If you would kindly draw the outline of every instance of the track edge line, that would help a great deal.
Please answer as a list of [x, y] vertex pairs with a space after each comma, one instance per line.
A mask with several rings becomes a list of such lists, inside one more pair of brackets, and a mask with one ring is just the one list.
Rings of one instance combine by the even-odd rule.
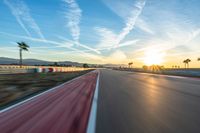
[[95, 133], [96, 127], [96, 123], [97, 109], [98, 96], [99, 88], [99, 82], [100, 72], [99, 70], [97, 79], [96, 84], [95, 91], [92, 103], [91, 111], [90, 112], [88, 124], [86, 133]]

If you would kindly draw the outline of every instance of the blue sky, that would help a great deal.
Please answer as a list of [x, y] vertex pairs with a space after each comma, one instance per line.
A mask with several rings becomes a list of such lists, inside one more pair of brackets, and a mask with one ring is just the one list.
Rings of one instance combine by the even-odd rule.
[[[147, 63], [150, 57], [160, 61], [160, 63], [166, 66], [177, 65], [183, 66], [182, 61], [186, 58], [192, 58], [191, 66], [195, 67], [199, 64], [195, 60], [200, 54], [200, 1], [198, 0], [113, 0], [2, 0], [0, 3], [0, 28], [0, 56], [14, 58], [18, 58], [18, 54], [17, 41], [24, 41], [28, 43], [31, 48], [29, 52], [24, 52], [24, 58], [34, 58], [53, 61], [69, 60], [73, 61], [93, 63], [107, 63], [126, 64], [132, 60], [137, 67]], [[154, 57], [159, 56], [159, 59]]]

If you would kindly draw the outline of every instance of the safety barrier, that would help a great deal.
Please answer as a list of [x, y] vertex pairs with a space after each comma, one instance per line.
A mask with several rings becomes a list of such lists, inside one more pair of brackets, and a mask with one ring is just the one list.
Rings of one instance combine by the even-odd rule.
[[92, 68], [86, 68], [72, 67], [50, 67], [46, 68], [48, 67], [42, 67], [44, 68], [40, 67], [38, 68], [36, 68], [36, 72], [40, 73], [49, 72], [68, 72], [77, 71], [81, 71], [90, 69]]
[[21, 66], [13, 65], [0, 65], [0, 74], [15, 73], [35, 73], [33, 72], [42, 73], [46, 73], [61, 72], [67, 72], [80, 71], [92, 69], [93, 68], [89, 68], [75, 67], [59, 67], [43, 66], [22, 66], [22, 68], [19, 67]]

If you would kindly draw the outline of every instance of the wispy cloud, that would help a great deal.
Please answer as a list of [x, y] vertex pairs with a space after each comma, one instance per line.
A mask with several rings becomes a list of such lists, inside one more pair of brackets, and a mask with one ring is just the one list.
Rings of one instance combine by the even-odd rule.
[[15, 38], [19, 38], [29, 40], [35, 42], [37, 42], [47, 44], [51, 44], [55, 46], [56, 47], [68, 48], [68, 49], [76, 51], [80, 51], [77, 49], [73, 48], [69, 45], [64, 45], [66, 44], [62, 42], [58, 42], [50, 40], [46, 40], [39, 38], [30, 37], [18, 35], [6, 33], [4, 32], [0, 32], [1, 35], [15, 37]]
[[125, 26], [117, 36], [116, 45], [116, 46], [125, 39], [125, 38], [133, 29], [139, 16], [141, 13], [145, 5], [146, 1], [144, 0], [138, 0], [134, 2], [132, 1], [125, 1], [127, 2], [116, 0], [104, 0], [104, 3], [115, 13], [120, 16], [124, 20], [125, 24]]
[[4, 0], [4, 2], [10, 9], [12, 13], [15, 17], [17, 21], [26, 33], [28, 36], [32, 36], [31, 33], [31, 32], [35, 32], [41, 39], [44, 39], [44, 37], [39, 27], [36, 23], [35, 21], [30, 14], [30, 11], [27, 5], [21, 0]]
[[[42, 40], [44, 39], [30, 37], [18, 35], [11, 34], [3, 32], [0, 32], [0, 35], [13, 37], [18, 38], [29, 40], [35, 42], [46, 44], [50, 44], [55, 48], [65, 48], [70, 50], [72, 51], [66, 52], [68, 51], [64, 52], [58, 52], [56, 49], [55, 52], [56, 50], [55, 54], [57, 51], [57, 54], [67, 54], [73, 52], [80, 55], [81, 56], [86, 57], [90, 59], [93, 59], [102, 60], [102, 57], [101, 56], [89, 53], [87, 53], [95, 50], [97, 51], [99, 50], [94, 49], [80, 50], [76, 48], [72, 47], [71, 48], [71, 43], [72, 43], [74, 42], [67, 39], [63, 40], [65, 41], [58, 42], [51, 40]], [[41, 48], [39, 47], [33, 47], [35, 51], [37, 48], [37, 51]], [[47, 52], [48, 52], [50, 47], [46, 47]], [[42, 47], [43, 48], [45, 48], [45, 47], [46, 46]], [[64, 39], [63, 37], [62, 39]]]
[[[103, 50], [123, 47], [125, 46], [129, 46], [134, 44], [139, 40], [137, 39], [131, 41], [128, 41], [124, 43], [126, 45], [121, 45], [121, 44], [125, 39], [128, 34], [132, 31], [135, 25], [137, 20], [143, 9], [145, 5], [146, 1], [144, 0], [137, 0], [134, 2], [130, 0], [123, 1], [117, 0], [104, 0], [104, 3], [115, 13], [122, 18], [125, 24], [124, 28], [122, 28], [121, 32], [117, 33], [113, 31], [110, 29], [103, 27], [95, 27], [95, 29], [99, 35], [100, 35], [101, 39], [98, 45], [97, 44], [97, 48]], [[148, 26], [147, 27], [146, 23], [141, 20], [136, 23], [141, 23], [140, 24], [140, 27], [147, 32], [152, 32]]]
[[78, 42], [79, 41], [80, 31], [80, 26], [79, 28], [80, 20], [82, 15], [82, 11], [79, 7], [79, 6], [76, 2], [75, 0], [63, 0], [64, 4], [65, 2], [65, 7], [69, 10], [66, 10], [65, 15], [66, 20], [67, 18], [67, 22], [66, 26], [69, 28], [74, 41]]
[[[8, 36], [25, 39], [35, 42], [46, 44], [52, 44], [52, 47], [48, 46], [49, 47], [43, 46], [39, 46], [37, 47], [31, 46], [31, 51], [30, 49], [31, 54], [35, 54], [46, 55], [46, 53], [44, 53], [44, 49], [46, 49], [47, 50], [49, 54], [55, 54], [64, 56], [68, 56], [68, 54], [76, 53], [75, 55], [80, 57], [81, 58], [87, 58], [84, 60], [90, 61], [102, 63], [109, 63], [107, 62], [114, 63], [121, 63], [126, 62], [127, 57], [126, 57], [125, 53], [119, 50], [117, 50], [113, 52], [107, 56], [93, 54], [91, 53], [87, 53], [93, 51], [93, 50], [86, 49], [88, 50], [81, 50], [71, 47], [69, 42], [63, 43], [66, 41], [70, 41], [62, 37], [58, 37], [61, 38], [65, 41], [61, 42], [57, 42], [50, 40], [42, 40], [44, 39], [30, 37], [17, 35], [1, 32], [0, 31], [0, 35]], [[130, 40], [132, 41], [127, 41], [118, 45], [118, 48], [123, 47], [129, 46], [137, 42], [139, 40]], [[6, 47], [2, 47], [0, 50], [4, 50], [9, 49], [13, 51], [11, 52], [17, 53], [17, 47], [8, 48]], [[109, 48], [111, 49], [114, 47], [110, 46], [106, 46], [108, 47], [104, 47], [96, 49], [96, 50], [101, 51]], [[63, 48], [70, 49], [70, 51], [66, 51], [60, 50], [62, 51], [57, 50], [53, 50], [53, 48]]]
[[27, 36], [17, 35], [4, 32], [0, 32], [0, 35], [13, 37], [18, 38], [26, 39], [31, 41], [40, 42], [44, 42], [44, 43], [48, 41], [40, 38], [36, 38]]
[[[119, 48], [129, 46], [134, 44], [138, 42], [139, 40], [140, 39], [135, 39], [126, 41], [122, 43], [118, 43], [117, 36], [117, 34], [110, 30], [106, 28], [96, 27], [95, 29], [99, 34], [101, 38], [101, 39], [98, 45], [97, 46], [97, 50], [106, 50], [116, 48], [114, 49]], [[117, 44], [119, 45], [116, 45]]]
[[62, 36], [58, 36], [59, 39], [63, 40], [64, 46], [66, 44], [71, 47], [73, 47], [73, 43], [74, 44], [83, 48], [87, 49], [87, 51], [90, 51], [88, 52], [92, 51], [98, 54], [100, 54], [100, 50], [99, 52], [97, 49], [89, 47], [90, 46], [85, 45], [75, 41], [71, 40], [68, 39]]
[[65, 13], [65, 16], [67, 24], [66, 25], [70, 30], [73, 40], [72, 42], [71, 40], [72, 47], [73, 45], [74, 44], [83, 48], [87, 49], [96, 53], [100, 54], [100, 51], [97, 50], [81, 43], [79, 42], [80, 32], [80, 26], [79, 26], [81, 19], [82, 14], [82, 10], [79, 7], [78, 3], [74, 0], [64, 0], [62, 1], [66, 4], [64, 5], [67, 9]]
[[130, 32], [131, 31], [133, 30], [135, 24], [138, 17], [141, 13], [145, 5], [145, 0], [140, 0], [136, 2], [135, 7], [131, 10], [130, 15], [127, 19], [126, 21], [126, 25], [122, 30], [122, 31], [118, 36], [118, 43], [120, 43], [123, 39], [124, 41], [124, 39]]
[[89, 50], [94, 52], [98, 54], [102, 53], [98, 50], [94, 48], [92, 48], [86, 45], [82, 44], [78, 42], [74, 43], [77, 44], [77, 45]]
[[143, 19], [139, 18], [138, 18], [136, 22], [136, 25], [134, 25], [143, 31], [150, 34], [154, 34], [154, 32], [151, 28]]
[[108, 29], [104, 27], [95, 27], [95, 31], [99, 34], [101, 39], [98, 45], [97, 46], [98, 48], [105, 47], [114, 47], [112, 46], [116, 45], [117, 41], [117, 37], [116, 33], [115, 33], [109, 29]]
[[114, 64], [118, 64], [127, 63], [127, 58], [126, 54], [122, 51], [121, 50], [117, 50], [112, 53], [107, 57], [106, 58], [106, 62], [109, 62]]
[[192, 40], [199, 36], [200, 34], [200, 28], [199, 28], [195, 30], [191, 33], [190, 38], [190, 40]]
[[[182, 27], [177, 25], [172, 31], [172, 29], [166, 29], [166, 31], [168, 30], [168, 32], [166, 32], [166, 35], [164, 38], [153, 38], [149, 40], [144, 41], [143, 43], [147, 44], [146, 45], [145, 47], [138, 49], [136, 50], [138, 51], [134, 51], [134, 54], [141, 53], [146, 53], [151, 50], [155, 50], [159, 51], [160, 54], [158, 55], [162, 55], [162, 53], [165, 53], [166, 60], [169, 62], [174, 60], [175, 59], [170, 57], [175, 57], [178, 58], [178, 57], [182, 58], [186, 56], [190, 56], [197, 55], [199, 51], [197, 50], [200, 48], [198, 44], [199, 43], [194, 40], [199, 38], [197, 37], [200, 36], [200, 30], [198, 29], [193, 30], [191, 29], [185, 29], [185, 27]], [[138, 59], [142, 59], [141, 57], [145, 55], [140, 55], [140, 58]]]

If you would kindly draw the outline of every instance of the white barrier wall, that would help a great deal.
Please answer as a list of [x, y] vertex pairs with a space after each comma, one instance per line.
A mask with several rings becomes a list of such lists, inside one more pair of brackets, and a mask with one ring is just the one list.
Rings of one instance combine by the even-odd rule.
[[[22, 68], [20, 68], [20, 66], [19, 65], [0, 65], [0, 69], [13, 69], [13, 68], [16, 68], [17, 69], [17, 68], [20, 68], [21, 69], [37, 68], [38, 66], [22, 66]], [[40, 67], [40, 66], [39, 67]]]
[[43, 73], [48, 72], [68, 72], [79, 71], [88, 70], [92, 68], [86, 68], [72, 67], [38, 67], [40, 68], [36, 68], [36, 72], [41, 73], [45, 72]]
[[80, 71], [92, 69], [93, 68], [89, 68], [73, 67], [59, 67], [43, 66], [22, 66], [22, 68], [18, 67], [20, 66], [10, 65], [0, 65], [0, 73], [31, 73], [35, 72], [40, 73], [57, 72], [67, 72]]

